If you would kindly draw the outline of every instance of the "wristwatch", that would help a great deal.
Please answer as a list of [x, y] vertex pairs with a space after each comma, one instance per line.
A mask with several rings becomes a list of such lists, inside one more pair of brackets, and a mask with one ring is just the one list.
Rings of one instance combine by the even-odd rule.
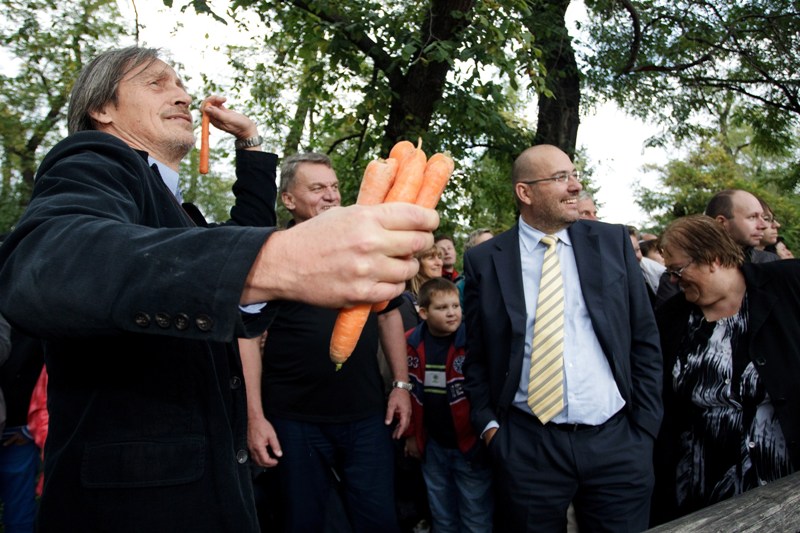
[[410, 383], [396, 380], [392, 382], [392, 387], [394, 388], [398, 388], [403, 389], [409, 392], [413, 392], [413, 385]]
[[259, 135], [243, 139], [238, 139], [234, 142], [236, 150], [241, 149], [259, 146], [263, 143], [263, 138]]

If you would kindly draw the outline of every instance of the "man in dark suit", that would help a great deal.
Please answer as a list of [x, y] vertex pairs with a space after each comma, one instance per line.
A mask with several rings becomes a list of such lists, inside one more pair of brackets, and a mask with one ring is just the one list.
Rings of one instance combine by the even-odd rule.
[[[246, 404], [240, 359], [233, 342], [236, 337], [256, 335], [268, 327], [271, 300], [286, 299], [333, 307], [386, 300], [399, 294], [418, 268], [412, 254], [433, 245], [432, 231], [439, 222], [435, 212], [407, 204], [333, 209], [293, 229], [277, 232], [272, 228], [225, 225], [212, 228], [197, 227], [178, 202], [164, 169], [175, 172], [195, 143], [189, 97], [174, 69], [158, 58], [158, 50], [134, 47], [102, 53], [83, 70], [74, 87], [69, 106], [69, 136], [53, 148], [38, 169], [31, 203], [0, 251], [0, 311], [14, 327], [44, 340], [44, 356], [48, 371], [49, 432], [45, 448], [45, 483], [38, 520], [39, 531], [159, 531], [258, 532], [246, 438]], [[257, 144], [259, 139], [238, 138], [247, 146]], [[236, 136], [255, 135], [245, 127]], [[212, 124], [222, 115], [212, 110]]]
[[[554, 146], [542, 145], [525, 150], [514, 163], [513, 186], [521, 216], [517, 226], [469, 251], [465, 257], [465, 304], [468, 341], [464, 371], [474, 424], [489, 447], [498, 491], [498, 528], [502, 531], [559, 531], [565, 529], [567, 506], [573, 501], [580, 531], [640, 531], [646, 529], [652, 484], [652, 449], [661, 419], [661, 361], [656, 327], [644, 283], [625, 227], [580, 219], [576, 203], [581, 187], [576, 169], [566, 154]], [[536, 324], [537, 306], [546, 312], [551, 303], [537, 302], [540, 292], [550, 294], [551, 287], [540, 286], [546, 251], [554, 253], [545, 242], [553, 243], [560, 273], [559, 298], [563, 308], [549, 324], [560, 324], [548, 333], [560, 336], [557, 363], [550, 364], [551, 373], [549, 413], [537, 410], [537, 396], [545, 370], [538, 371], [539, 363], [532, 360]], [[544, 269], [552, 282], [552, 255]]]

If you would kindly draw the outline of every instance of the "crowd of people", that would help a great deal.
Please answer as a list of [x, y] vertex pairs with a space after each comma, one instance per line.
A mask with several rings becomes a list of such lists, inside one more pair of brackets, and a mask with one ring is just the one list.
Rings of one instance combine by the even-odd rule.
[[[748, 190], [724, 190], [713, 196], [704, 213], [675, 219], [659, 236], [603, 222], [570, 157], [556, 146], [536, 145], [522, 152], [513, 164], [509, 196], [520, 212], [516, 225], [497, 234], [484, 227], [466, 234], [461, 273], [455, 236], [434, 234], [439, 222], [436, 212], [407, 204], [342, 207], [336, 171], [325, 154], [305, 153], [283, 158], [277, 188], [278, 156], [263, 151], [255, 122], [211, 96], [201, 104], [215, 126], [236, 138], [235, 202], [228, 223], [208, 224], [195, 206], [181, 201], [178, 167], [195, 143], [188, 95], [177, 73], [152, 49], [134, 47], [103, 52], [80, 73], [69, 105], [69, 135], [47, 155], [38, 170], [30, 206], [0, 249], [0, 416], [0, 494], [5, 532], [60, 531], [400, 532], [642, 531], [791, 474], [800, 460], [800, 343], [793, 331], [800, 319], [800, 269], [779, 233], [778, 214]], [[338, 368], [329, 359], [329, 343], [340, 308], [362, 303], [376, 304], [349, 360]], [[286, 228], [275, 229], [278, 197], [293, 218]]]

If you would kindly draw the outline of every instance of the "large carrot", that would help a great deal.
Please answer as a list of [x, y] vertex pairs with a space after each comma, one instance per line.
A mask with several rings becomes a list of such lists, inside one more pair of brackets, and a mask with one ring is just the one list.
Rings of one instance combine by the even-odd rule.
[[405, 141], [400, 141], [395, 144], [390, 151], [389, 157], [401, 161], [405, 158], [406, 155], [414, 151], [417, 148], [409, 141], [403, 140]]
[[[389, 160], [395, 159], [392, 155], [396, 156], [399, 160], [396, 176], [390, 190], [383, 201], [387, 202], [394, 201], [413, 203], [418, 193], [426, 164], [426, 157], [421, 148], [421, 138], [415, 148], [409, 141], [401, 141], [395, 145], [391, 151]], [[332, 333], [330, 345], [330, 356], [338, 371], [353, 352], [372, 309], [374, 305], [368, 304], [360, 304], [351, 308], [340, 310]], [[369, 174], [370, 181], [377, 180], [378, 173]], [[386, 302], [380, 302], [375, 308], [385, 308]], [[368, 184], [368, 189], [379, 189], [377, 185]], [[368, 179], [368, 174], [365, 170], [364, 181]], [[361, 191], [357, 202], [361, 204]]]
[[417, 147], [412, 152], [407, 152], [400, 162], [395, 182], [385, 199], [385, 203], [396, 202], [401, 202], [414, 203], [421, 187], [427, 159], [425, 154], [421, 147], [422, 141], [420, 137]]
[[201, 142], [199, 166], [199, 172], [206, 175], [209, 171], [209, 129], [210, 120], [208, 114], [202, 110], [201, 115]]
[[[372, 304], [361, 304], [347, 309], [342, 309], [337, 317], [332, 334], [330, 348], [330, 356], [338, 371], [351, 354], [355, 347], [372, 308]], [[397, 159], [391, 157], [385, 160], [381, 159], [369, 162], [365, 170], [357, 199], [357, 205], [376, 205], [382, 203], [395, 181], [399, 164]]]
[[380, 159], [371, 161], [366, 167], [357, 199], [357, 204], [364, 205], [376, 205], [383, 202], [394, 182], [398, 168], [398, 160], [391, 157], [387, 159]]
[[454, 162], [448, 153], [435, 153], [428, 161], [424, 173], [423, 182], [416, 198], [415, 204], [424, 207], [432, 209], [435, 208], [454, 169]]

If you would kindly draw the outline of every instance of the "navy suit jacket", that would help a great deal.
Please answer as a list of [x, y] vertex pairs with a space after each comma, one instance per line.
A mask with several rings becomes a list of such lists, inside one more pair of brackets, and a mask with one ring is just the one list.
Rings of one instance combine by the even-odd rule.
[[[581, 220], [574, 223], [569, 229], [582, 290], [593, 327], [608, 361], [632, 422], [655, 438], [662, 418], [661, 387], [662, 363], [657, 329], [641, 271], [634, 255], [627, 230], [624, 226]], [[516, 226], [465, 253], [465, 316], [468, 341], [464, 367], [465, 385], [472, 407], [473, 424], [480, 433], [492, 419], [502, 423], [519, 384], [523, 357], [530, 357], [524, 352], [526, 316], [519, 243], [519, 227]]]

